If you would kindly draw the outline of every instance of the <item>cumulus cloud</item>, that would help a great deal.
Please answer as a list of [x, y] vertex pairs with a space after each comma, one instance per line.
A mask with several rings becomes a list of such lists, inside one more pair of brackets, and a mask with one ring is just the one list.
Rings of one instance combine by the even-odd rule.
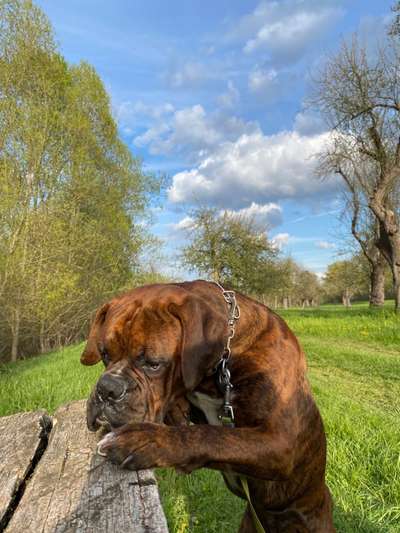
[[303, 136], [295, 131], [285, 131], [267, 136], [259, 130], [249, 134], [243, 134], [235, 141], [221, 143], [194, 167], [173, 175], [172, 184], [168, 191], [169, 199], [176, 203], [196, 201], [235, 208], [242, 208], [253, 202], [260, 204], [287, 199], [301, 199], [314, 202], [333, 193], [336, 188], [337, 180], [333, 179], [322, 182], [316, 179], [313, 174], [316, 162], [315, 154], [321, 151], [329, 140], [329, 133], [310, 136]]
[[[236, 215], [248, 217], [261, 224], [269, 229], [282, 223], [282, 208], [278, 205], [274, 203], [270, 203], [261, 205], [253, 202], [248, 206], [238, 210], [224, 209], [219, 212], [219, 216], [222, 216], [225, 212], [231, 215]], [[176, 223], [169, 224], [174, 231], [184, 231], [190, 229], [193, 225], [194, 221], [192, 217], [186, 216]]]
[[344, 12], [332, 2], [327, 1], [323, 3], [312, 0], [299, 1], [293, 0], [261, 2], [251, 13], [244, 16], [226, 36], [226, 40], [244, 42], [243, 49], [245, 53], [250, 54], [260, 51], [268, 54], [272, 62], [282, 64], [289, 64], [298, 61], [312, 45]]
[[258, 129], [257, 125], [252, 122], [246, 122], [238, 118], [219, 111], [208, 114], [200, 104], [177, 110], [166, 120], [157, 121], [141, 135], [137, 136], [133, 141], [136, 146], [147, 146], [151, 154], [156, 155], [160, 154], [167, 155], [174, 153], [186, 156], [191, 161], [196, 161], [200, 158], [206, 156], [212, 149], [224, 142], [237, 139], [242, 134], [250, 134]]
[[260, 223], [270, 228], [280, 225], [282, 222], [282, 208], [275, 203], [259, 204], [253, 201], [249, 206], [235, 211], [231, 210], [226, 210], [230, 213], [240, 215], [251, 218]]

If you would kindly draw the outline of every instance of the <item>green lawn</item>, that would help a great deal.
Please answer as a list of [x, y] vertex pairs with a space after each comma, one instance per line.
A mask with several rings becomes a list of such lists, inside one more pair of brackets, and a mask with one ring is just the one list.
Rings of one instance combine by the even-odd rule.
[[[282, 313], [300, 339], [308, 358], [310, 380], [325, 422], [328, 438], [328, 480], [335, 502], [335, 522], [339, 532], [371, 532], [388, 533], [400, 532], [400, 317], [396, 317], [388, 307], [382, 311], [370, 311], [367, 306], [360, 304], [348, 309], [337, 306], [324, 306], [319, 309], [289, 310]], [[86, 397], [101, 369], [100, 367], [81, 367], [78, 362], [81, 345], [29, 360], [0, 367], [0, 415], [10, 414], [18, 411], [44, 408], [51, 412], [59, 405], [73, 399]], [[171, 533], [229, 533], [237, 529], [244, 506], [243, 502], [229, 493], [217, 473], [203, 470], [189, 476], [177, 475], [173, 470], [159, 471], [160, 489]]]

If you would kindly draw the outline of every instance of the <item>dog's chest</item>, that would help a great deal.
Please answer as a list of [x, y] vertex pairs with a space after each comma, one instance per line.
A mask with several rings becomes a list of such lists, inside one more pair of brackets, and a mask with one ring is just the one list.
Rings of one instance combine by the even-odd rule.
[[214, 398], [204, 393], [195, 391], [187, 395], [188, 400], [196, 407], [201, 410], [204, 414], [207, 420], [208, 424], [213, 425], [222, 425], [222, 424], [218, 416], [218, 413], [223, 403], [222, 398]]
[[[214, 398], [204, 393], [198, 392], [194, 392], [187, 395], [188, 401], [203, 412], [209, 425], [222, 425], [222, 423], [218, 416], [218, 414], [222, 406], [223, 402], [222, 398]], [[229, 489], [235, 494], [244, 497], [239, 480], [239, 476], [233, 472], [228, 468], [222, 472], [225, 482]]]

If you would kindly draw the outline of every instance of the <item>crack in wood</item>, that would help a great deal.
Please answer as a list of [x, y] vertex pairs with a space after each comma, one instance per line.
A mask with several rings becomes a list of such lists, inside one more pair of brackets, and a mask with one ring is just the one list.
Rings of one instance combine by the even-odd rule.
[[0, 533], [1, 533], [5, 530], [13, 516], [22, 498], [26, 488], [27, 483], [32, 476], [36, 468], [48, 445], [50, 433], [53, 425], [51, 417], [44, 413], [39, 421], [41, 428], [39, 436], [39, 443], [32, 459], [23, 479], [21, 479], [19, 483], [16, 483], [15, 489], [7, 508], [0, 522]]
[[135, 533], [168, 533], [168, 528], [159, 497], [157, 485], [153, 472], [149, 470], [137, 471], [123, 470], [95, 454], [99, 436], [88, 431], [85, 422], [85, 401], [78, 401], [60, 407], [53, 416], [50, 425], [44, 420], [40, 431], [39, 422], [44, 412], [18, 414], [0, 419], [0, 427], [4, 434], [3, 442], [0, 441], [0, 464], [5, 466], [4, 475], [0, 479], [6, 483], [4, 490], [0, 492], [0, 518], [8, 511], [1, 524], [0, 533], [21, 533], [25, 531], [36, 531], [44, 533], [111, 533], [115, 531], [123, 531]]

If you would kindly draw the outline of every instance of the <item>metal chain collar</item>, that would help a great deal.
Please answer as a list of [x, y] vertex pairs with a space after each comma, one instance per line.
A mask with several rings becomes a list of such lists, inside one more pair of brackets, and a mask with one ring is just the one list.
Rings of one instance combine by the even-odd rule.
[[228, 325], [229, 331], [228, 339], [220, 360], [217, 365], [216, 369], [217, 375], [217, 383], [219, 388], [224, 395], [224, 400], [223, 405], [218, 416], [223, 425], [234, 427], [234, 414], [231, 402], [231, 394], [233, 386], [230, 380], [231, 376], [230, 371], [227, 365], [231, 355], [231, 342], [235, 335], [235, 329], [237, 320], [240, 318], [240, 309], [236, 301], [235, 291], [229, 290], [225, 290], [221, 284], [215, 281], [213, 281], [221, 290], [223, 296], [229, 307]]

